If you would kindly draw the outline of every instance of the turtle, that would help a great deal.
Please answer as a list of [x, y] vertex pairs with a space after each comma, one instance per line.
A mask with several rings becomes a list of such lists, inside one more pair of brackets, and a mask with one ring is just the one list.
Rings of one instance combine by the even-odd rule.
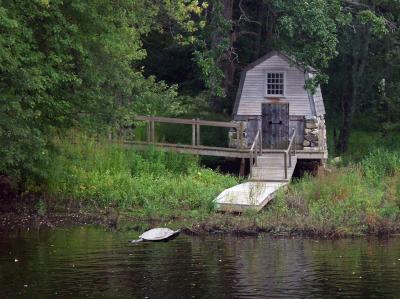
[[138, 237], [140, 238], [136, 240], [132, 240], [128, 241], [131, 243], [148, 242], [158, 242], [162, 241], [166, 242], [175, 238], [180, 234], [181, 230], [181, 229], [174, 231], [168, 228], [154, 228], [145, 232]]

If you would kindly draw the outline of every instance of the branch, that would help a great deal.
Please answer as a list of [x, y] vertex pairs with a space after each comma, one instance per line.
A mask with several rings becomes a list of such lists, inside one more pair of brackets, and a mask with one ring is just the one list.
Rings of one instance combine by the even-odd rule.
[[374, 13], [382, 18], [383, 18], [384, 22], [391, 32], [394, 32], [398, 30], [400, 28], [399, 27], [396, 23], [389, 20], [384, 16], [384, 14], [370, 6], [366, 4], [360, 3], [360, 1], [358, 0], [341, 0], [347, 5], [359, 8], [362, 8], [370, 10]]
[[349, 5], [350, 6], [360, 7], [371, 8], [367, 5], [362, 3], [361, 4], [359, 0], [343, 0], [344, 3]]
[[261, 22], [250, 19], [247, 15], [243, 7], [242, 8], [242, 4], [243, 0], [240, 0], [238, 5], [241, 12], [241, 14], [238, 21], [239, 23], [242, 19], [243, 20], [250, 23], [254, 23], [260, 26], [261, 26]]
[[242, 30], [241, 29], [238, 33], [239, 36], [243, 35], [247, 35], [258, 36], [258, 33], [250, 31]]

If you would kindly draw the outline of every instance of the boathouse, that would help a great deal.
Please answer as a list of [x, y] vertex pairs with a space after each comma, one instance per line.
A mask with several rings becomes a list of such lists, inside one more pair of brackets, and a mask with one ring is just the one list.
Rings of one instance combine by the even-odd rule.
[[318, 85], [314, 93], [306, 89], [306, 81], [315, 77], [315, 69], [302, 66], [286, 54], [273, 51], [264, 56], [247, 66], [242, 72], [233, 112], [234, 121], [241, 124], [242, 131], [231, 130], [229, 136], [231, 146], [237, 148], [248, 148], [250, 152], [250, 172], [249, 181], [225, 190], [217, 197], [216, 201], [220, 210], [241, 212], [249, 208], [260, 210], [273, 198], [276, 192], [290, 182], [296, 166], [300, 160], [316, 161], [319, 165], [324, 164], [327, 157], [325, 111], [321, 90]]
[[[312, 79], [316, 72], [313, 68], [302, 66], [289, 56], [279, 52], [273, 51], [247, 66], [242, 72], [233, 112], [233, 120], [229, 122], [209, 121], [194, 119], [183, 119], [149, 116], [135, 116], [135, 120], [147, 122], [147, 141], [126, 141], [132, 146], [145, 148], [150, 144], [157, 147], [178, 152], [241, 159], [240, 175], [244, 175], [245, 165], [249, 164], [249, 174], [248, 181], [225, 190], [215, 199], [218, 210], [225, 211], [240, 212], [250, 208], [261, 210], [274, 196], [277, 191], [287, 185], [291, 181], [296, 165], [301, 165], [300, 161], [312, 161], [319, 165], [323, 164], [327, 158], [325, 111], [321, 90], [319, 86], [312, 92], [306, 88], [307, 80]], [[174, 144], [162, 142], [157, 137], [155, 127], [156, 123], [180, 124], [192, 127], [191, 144]], [[221, 127], [229, 129], [229, 147], [217, 147], [203, 144], [201, 138], [201, 129], [203, 127]]]
[[[310, 67], [301, 66], [293, 59], [287, 55], [276, 51], [272, 51], [247, 66], [242, 72], [233, 112], [234, 121], [245, 122], [245, 146], [249, 147], [253, 142], [256, 134], [260, 129], [263, 149], [282, 149], [287, 148], [291, 133], [295, 130], [295, 141], [298, 159], [318, 159], [323, 160], [327, 158], [325, 115], [325, 110], [320, 87], [318, 85], [314, 93], [305, 88], [306, 81], [315, 75], [315, 70]], [[233, 147], [238, 140], [236, 134], [231, 133], [230, 143]]]

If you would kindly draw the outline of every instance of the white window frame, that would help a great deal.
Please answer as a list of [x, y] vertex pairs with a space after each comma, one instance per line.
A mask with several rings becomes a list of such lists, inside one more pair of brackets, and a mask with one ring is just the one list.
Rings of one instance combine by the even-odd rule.
[[[286, 73], [285, 71], [281, 71], [269, 70], [265, 72], [265, 85], [264, 83], [265, 89], [265, 97], [285, 97], [286, 93]], [[283, 76], [283, 93], [281, 94], [276, 94], [268, 93], [268, 75], [270, 74], [282, 74]]]

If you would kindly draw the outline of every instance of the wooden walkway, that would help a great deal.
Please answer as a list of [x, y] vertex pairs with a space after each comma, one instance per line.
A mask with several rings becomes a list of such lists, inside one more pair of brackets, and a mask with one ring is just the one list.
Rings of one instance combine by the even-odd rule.
[[[244, 125], [240, 122], [229, 122], [207, 121], [196, 119], [184, 119], [148, 116], [136, 116], [135, 120], [142, 122], [146, 122], [147, 126], [146, 140], [129, 140], [125, 139], [113, 140], [113, 142], [118, 142], [130, 147], [134, 147], [138, 149], [145, 149], [152, 146], [181, 153], [226, 157], [242, 158], [241, 174], [244, 170], [244, 162], [247, 158], [250, 162], [250, 170], [249, 181], [225, 190], [216, 198], [216, 203], [219, 210], [233, 212], [241, 212], [249, 208], [260, 210], [270, 201], [278, 190], [289, 183], [292, 177], [297, 161], [298, 157], [309, 159], [319, 159], [326, 155], [324, 152], [314, 152], [296, 151], [295, 144], [295, 131], [293, 131], [289, 141], [288, 149], [263, 149], [261, 131], [258, 131], [251, 147], [247, 148], [244, 138]], [[155, 133], [155, 123], [161, 123], [190, 125], [192, 128], [192, 133], [191, 144], [176, 144], [159, 142]], [[236, 148], [206, 146], [201, 144], [201, 126], [219, 127], [232, 129], [236, 132], [238, 141]]]
[[251, 168], [250, 181], [225, 190], [217, 197], [216, 202], [219, 210], [229, 212], [242, 212], [248, 208], [252, 208], [258, 211], [262, 209], [274, 196], [277, 191], [289, 183], [292, 177], [297, 161], [295, 146], [294, 147], [295, 133], [294, 130], [290, 139], [288, 148], [282, 151], [278, 150], [265, 153], [262, 150], [259, 140], [259, 134], [257, 134], [252, 149], [256, 149], [253, 155], [255, 156], [254, 163]]
[[242, 212], [248, 208], [252, 208], [258, 211], [262, 209], [274, 196], [279, 189], [290, 183], [297, 161], [297, 157], [292, 155], [292, 164], [287, 170], [287, 177], [285, 176], [284, 165], [284, 158], [279, 153], [268, 153], [258, 157], [258, 165], [253, 167], [249, 182], [244, 183], [225, 190], [216, 198], [218, 210], [228, 212]]

